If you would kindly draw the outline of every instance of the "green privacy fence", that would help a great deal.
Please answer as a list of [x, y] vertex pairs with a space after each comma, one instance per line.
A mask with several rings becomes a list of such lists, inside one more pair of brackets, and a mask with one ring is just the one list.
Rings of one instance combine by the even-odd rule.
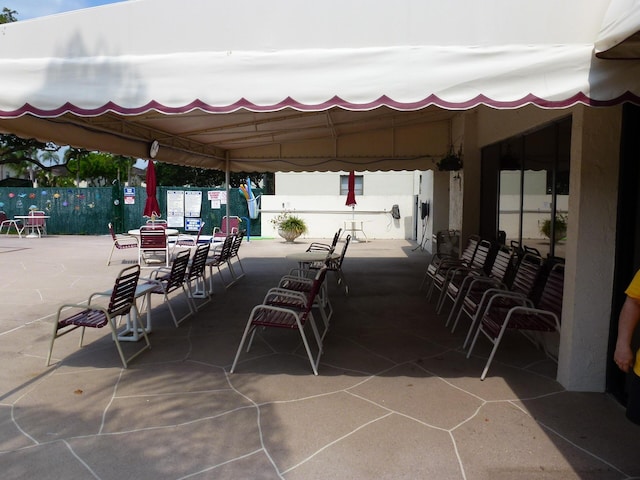
[[[27, 215], [31, 206], [44, 211], [50, 217], [47, 221], [47, 233], [56, 235], [69, 234], [99, 235], [108, 233], [107, 223], [112, 222], [117, 233], [137, 228], [147, 220], [142, 215], [147, 196], [144, 187], [136, 187], [125, 194], [125, 189], [118, 186], [112, 187], [64, 188], [39, 188], [5, 187], [0, 188], [0, 208], [10, 219], [17, 215]], [[209, 192], [223, 192], [220, 189], [173, 187], [158, 187], [157, 196], [162, 213], [162, 218], [166, 218], [167, 210], [167, 191], [202, 191], [201, 214], [200, 218], [206, 223], [202, 233], [210, 235], [214, 226], [220, 226], [222, 217], [226, 214], [226, 204], [213, 204], [209, 199]], [[236, 188], [230, 191], [228, 199], [230, 214], [244, 218], [243, 228], [250, 230], [250, 236], [261, 236], [260, 219], [250, 219], [246, 200], [242, 193]], [[253, 189], [254, 194], [257, 198], [262, 192], [258, 189]]]

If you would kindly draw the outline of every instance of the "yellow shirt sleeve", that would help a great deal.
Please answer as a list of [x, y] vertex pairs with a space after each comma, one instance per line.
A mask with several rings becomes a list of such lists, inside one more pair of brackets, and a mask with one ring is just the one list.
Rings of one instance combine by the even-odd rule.
[[640, 269], [635, 275], [633, 279], [628, 287], [625, 292], [626, 295], [632, 298], [640, 300]]

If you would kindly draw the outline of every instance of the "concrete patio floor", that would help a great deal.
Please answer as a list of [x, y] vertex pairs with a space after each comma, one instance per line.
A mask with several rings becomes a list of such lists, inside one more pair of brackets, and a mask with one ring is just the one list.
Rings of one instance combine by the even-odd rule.
[[[115, 251], [111, 267], [105, 265], [111, 246], [110, 237], [58, 236], [30, 240], [1, 235], [0, 393], [0, 477], [4, 479], [372, 479], [640, 479], [638, 452], [640, 428], [626, 420], [623, 408], [607, 394], [566, 392], [555, 380], [555, 366], [521, 336], [506, 337], [485, 381], [478, 380], [490, 348], [481, 339], [469, 361], [461, 349], [465, 328], [451, 334], [419, 288], [429, 255], [407, 241], [376, 240], [350, 245], [343, 267], [351, 291], [347, 297], [338, 289], [332, 274], [328, 278], [334, 313], [316, 378], [294, 331], [259, 331], [250, 353], [243, 353], [235, 374], [228, 373], [250, 311], [295, 263], [285, 259], [286, 254], [302, 251], [311, 240], [299, 240], [294, 246], [277, 240], [254, 240], [243, 243], [240, 253], [247, 276], [226, 291], [217, 277], [214, 300], [175, 329], [166, 306], [154, 297], [152, 347], [123, 370], [107, 329], [86, 332], [84, 347], [80, 349], [76, 332], [56, 340], [53, 366], [44, 366], [55, 313], [61, 303], [85, 301], [90, 293], [110, 288], [119, 270], [135, 259], [135, 251]], [[129, 343], [124, 350], [139, 346]]]

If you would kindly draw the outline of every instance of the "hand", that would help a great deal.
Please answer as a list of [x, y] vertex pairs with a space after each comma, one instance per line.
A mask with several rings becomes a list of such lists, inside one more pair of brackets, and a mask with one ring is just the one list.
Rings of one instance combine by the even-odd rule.
[[614, 360], [617, 366], [624, 372], [629, 372], [633, 366], [634, 362], [634, 357], [632, 349], [628, 346], [616, 346], [616, 349], [614, 353]]

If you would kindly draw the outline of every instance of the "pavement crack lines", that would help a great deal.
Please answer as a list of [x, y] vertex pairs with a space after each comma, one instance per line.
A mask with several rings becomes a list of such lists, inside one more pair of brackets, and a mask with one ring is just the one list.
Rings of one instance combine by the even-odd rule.
[[393, 414], [393, 412], [388, 412], [388, 413], [379, 417], [366, 422], [349, 432], [328, 443], [314, 452], [312, 455], [310, 455], [297, 464], [283, 471], [282, 474], [285, 474], [295, 469], [304, 464], [328, 448], [351, 436], [362, 429], [367, 427], [372, 424], [377, 422]]
[[72, 455], [77, 459], [80, 464], [84, 466], [87, 471], [95, 478], [99, 480], [100, 478], [83, 459], [77, 454], [76, 453], [71, 446], [67, 441], [63, 440], [62, 442], [67, 448], [71, 454]]

